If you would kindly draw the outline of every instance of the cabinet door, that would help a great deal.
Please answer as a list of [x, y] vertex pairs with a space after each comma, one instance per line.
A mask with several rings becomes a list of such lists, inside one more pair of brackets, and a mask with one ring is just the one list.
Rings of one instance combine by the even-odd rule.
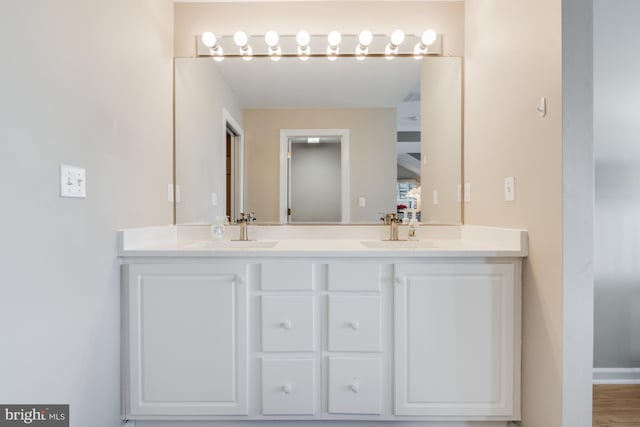
[[430, 265], [396, 265], [395, 306], [395, 415], [452, 416], [477, 417], [500, 416], [515, 419], [519, 416], [519, 268], [514, 264], [436, 264]]
[[165, 265], [130, 265], [123, 294], [125, 298], [125, 332], [128, 336], [124, 343], [127, 347], [126, 410], [127, 418], [132, 419], [161, 415], [247, 415], [247, 314], [246, 265]]

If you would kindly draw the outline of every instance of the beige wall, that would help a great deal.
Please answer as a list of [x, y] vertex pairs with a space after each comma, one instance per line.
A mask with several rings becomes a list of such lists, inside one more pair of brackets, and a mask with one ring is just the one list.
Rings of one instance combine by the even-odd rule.
[[[329, 109], [257, 110], [248, 109], [244, 111], [245, 141], [245, 209], [255, 211], [259, 222], [277, 222], [279, 218], [279, 167], [280, 129], [350, 129], [350, 204], [351, 222], [376, 222], [379, 218], [379, 212], [395, 212], [395, 187], [397, 168], [396, 129], [396, 109]], [[360, 196], [366, 197], [367, 202], [365, 208], [358, 207], [358, 200]]]
[[[173, 207], [167, 202], [167, 186], [172, 180], [172, 58], [173, 6], [170, 0], [13, 0], [0, 2], [0, 50], [4, 55], [0, 83], [0, 175], [4, 184], [0, 231], [0, 255], [2, 270], [0, 305], [1, 344], [0, 359], [0, 403], [70, 403], [70, 426], [110, 427], [122, 425], [120, 406], [120, 269], [117, 256], [117, 229], [122, 228], [171, 224]], [[59, 166], [60, 162], [87, 168], [87, 199], [59, 198]]]
[[[422, 156], [421, 172], [422, 222], [429, 224], [461, 224], [461, 206], [457, 198], [458, 187], [462, 178], [462, 155], [461, 151], [462, 135], [462, 59], [458, 57], [447, 58], [439, 57], [423, 62], [421, 80], [421, 119], [421, 150]], [[438, 205], [433, 204], [433, 190], [438, 190]]]
[[[523, 427], [556, 427], [562, 425], [563, 299], [562, 182], [562, 155], [561, 0], [467, 0], [465, 36], [465, 125], [464, 166], [465, 181], [471, 183], [472, 202], [465, 204], [464, 223], [523, 228], [529, 230], [530, 254], [524, 263], [523, 285]], [[516, 202], [504, 202], [504, 177], [516, 176]], [[547, 96], [548, 115], [542, 119], [535, 110], [541, 96]]]
[[[176, 171], [176, 182], [180, 187], [180, 202], [176, 204], [176, 223], [214, 223], [216, 216], [226, 216], [226, 128], [223, 118], [223, 110], [227, 112], [240, 127], [242, 127], [242, 110], [234, 95], [220, 74], [215, 62], [209, 59], [180, 58], [175, 60], [175, 127], [176, 145], [175, 149]], [[218, 203], [216, 207], [212, 205], [212, 192], [217, 193]]]
[[375, 33], [390, 33], [397, 28], [402, 28], [406, 33], [421, 34], [426, 28], [432, 28], [443, 35], [443, 54], [453, 56], [463, 56], [464, 2], [405, 2], [401, 1], [373, 2], [359, 2], [321, 1], [323, 2], [212, 3], [175, 3], [175, 57], [193, 56], [195, 52], [195, 37], [205, 31], [212, 31], [217, 34], [230, 35], [241, 29], [249, 34], [262, 34], [275, 28], [281, 34], [296, 34], [300, 29], [305, 29], [311, 33], [322, 34], [336, 29], [345, 34], [356, 34], [368, 27]]

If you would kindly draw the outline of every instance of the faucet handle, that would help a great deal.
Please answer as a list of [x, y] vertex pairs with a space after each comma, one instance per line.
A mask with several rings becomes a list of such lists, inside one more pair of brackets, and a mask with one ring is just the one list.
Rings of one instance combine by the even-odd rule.
[[248, 214], [243, 212], [240, 213], [240, 218], [235, 221], [239, 222], [248, 222], [249, 218]]
[[394, 222], [398, 222], [398, 218], [397, 213], [393, 212], [394, 213], [387, 213], [385, 216], [385, 224], [390, 224]]

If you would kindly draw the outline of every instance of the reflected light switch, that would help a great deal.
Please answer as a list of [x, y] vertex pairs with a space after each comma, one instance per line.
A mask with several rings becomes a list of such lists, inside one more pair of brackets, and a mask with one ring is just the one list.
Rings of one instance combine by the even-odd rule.
[[364, 197], [359, 197], [358, 200], [358, 206], [362, 208], [366, 206], [366, 198]]

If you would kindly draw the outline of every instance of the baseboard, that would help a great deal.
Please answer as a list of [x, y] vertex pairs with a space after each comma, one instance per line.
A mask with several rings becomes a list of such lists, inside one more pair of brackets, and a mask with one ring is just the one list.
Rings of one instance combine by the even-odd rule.
[[640, 368], [594, 368], [593, 373], [593, 384], [640, 384]]

